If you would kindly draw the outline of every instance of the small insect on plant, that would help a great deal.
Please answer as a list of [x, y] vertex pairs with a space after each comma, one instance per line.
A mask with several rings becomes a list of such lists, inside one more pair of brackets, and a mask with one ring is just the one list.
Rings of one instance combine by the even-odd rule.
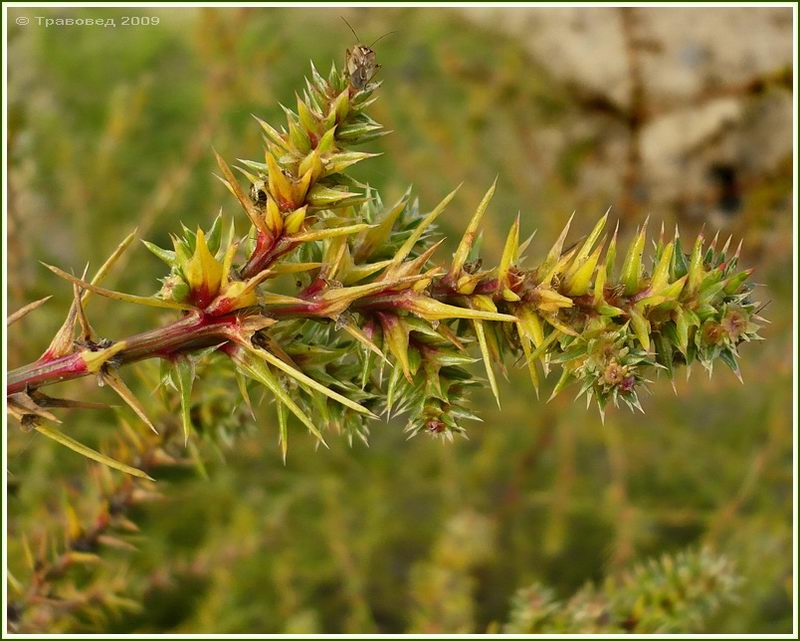
[[377, 63], [376, 54], [372, 47], [382, 39], [397, 32], [393, 30], [381, 36], [368, 46], [360, 44], [361, 40], [356, 32], [343, 16], [342, 19], [354, 35], [358, 43], [354, 47], [346, 49], [345, 68], [351, 87], [356, 91], [363, 90], [382, 66]]

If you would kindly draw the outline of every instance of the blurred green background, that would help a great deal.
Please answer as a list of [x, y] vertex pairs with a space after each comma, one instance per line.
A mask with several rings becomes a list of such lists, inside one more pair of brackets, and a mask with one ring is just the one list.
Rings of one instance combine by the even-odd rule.
[[[502, 413], [486, 392], [474, 400], [484, 423], [472, 425], [468, 438], [446, 446], [423, 437], [406, 442], [401, 423], [374, 425], [370, 448], [334, 439], [330, 451], [316, 451], [313, 437], [293, 431], [287, 465], [281, 463], [273, 408], [265, 401], [254, 423], [219, 393], [218, 380], [197, 386], [198, 417], [226, 424], [226, 437], [200, 446], [207, 458], [207, 479], [189, 469], [159, 481], [164, 498], [136, 509], [136, 551], [109, 550], [109, 575], [124, 577], [127, 594], [145, 605], [139, 613], [114, 616], [101, 629], [116, 632], [478, 632], [507, 619], [512, 593], [537, 579], [566, 598], [587, 581], [613, 574], [644, 558], [707, 543], [735, 562], [743, 579], [742, 598], [709, 623], [709, 631], [774, 633], [791, 631], [792, 527], [791, 319], [792, 315], [791, 9], [563, 9], [11, 9], [9, 10], [9, 193], [8, 242], [9, 310], [51, 293], [54, 299], [13, 328], [8, 338], [9, 367], [38, 357], [63, 319], [72, 291], [37, 261], [80, 271], [87, 260], [96, 267], [132, 228], [163, 247], [181, 220], [190, 227], [238, 207], [213, 176], [212, 144], [226, 159], [261, 157], [259, 128], [250, 113], [275, 123], [283, 120], [278, 101], [291, 105], [312, 59], [321, 70], [341, 61], [354, 38], [339, 17], [345, 16], [366, 43], [396, 29], [376, 46], [384, 84], [372, 115], [394, 132], [369, 147], [384, 154], [356, 171], [391, 200], [412, 183], [426, 210], [462, 180], [465, 184], [440, 226], [452, 245], [487, 186], [499, 174], [499, 188], [485, 223], [484, 252], [493, 261], [518, 210], [526, 233], [539, 229], [531, 254], [542, 256], [574, 209], [576, 238], [612, 204], [625, 237], [649, 214], [651, 229], [679, 224], [685, 237], [700, 229], [744, 239], [744, 262], [755, 267], [767, 318], [766, 342], [742, 347], [743, 384], [721, 367], [710, 380], [698, 369], [689, 381], [654, 381], [642, 416], [611, 410], [605, 420], [564, 394], [548, 404], [535, 399], [524, 372], [513, 368], [502, 388]], [[11, 424], [8, 437], [10, 568], [19, 564], [19, 537], [62, 526], [56, 515], [65, 495], [83, 496], [89, 464], [77, 456]], [[165, 320], [168, 315], [95, 298], [89, 311], [99, 335], [118, 338]], [[107, 285], [143, 295], [157, 290], [162, 265], [142, 247], [132, 249]], [[95, 446], [119, 427], [114, 411], [69, 413], [64, 427]], [[459, 556], [467, 587], [429, 579], [449, 546]], [[118, 27], [43, 27], [35, 17], [116, 17]], [[90, 379], [69, 384], [60, 395], [110, 400]], [[143, 363], [128, 380], [148, 397], [157, 365]], [[121, 27], [124, 16], [158, 16], [159, 25]], [[71, 631], [92, 629], [92, 621], [75, 621]], [[77, 505], [91, 515], [91, 496]]]

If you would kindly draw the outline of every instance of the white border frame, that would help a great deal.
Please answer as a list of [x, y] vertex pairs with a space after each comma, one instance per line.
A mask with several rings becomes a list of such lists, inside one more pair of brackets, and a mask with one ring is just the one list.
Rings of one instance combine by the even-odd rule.
[[[268, 7], [272, 8], [399, 7], [437, 8], [456, 7], [531, 7], [644, 7], [718, 7], [784, 7], [793, 9], [793, 55], [795, 64], [798, 58], [798, 5], [793, 2], [614, 2], [610, 3], [584, 2], [298, 2], [96, 2], [3, 2], [2, 79], [3, 98], [2, 113], [2, 132], [3, 156], [2, 177], [3, 193], [2, 208], [3, 236], [2, 307], [3, 319], [8, 317], [7, 280], [7, 237], [8, 177], [7, 166], [8, 106], [7, 102], [8, 64], [7, 48], [9, 8], [48, 8], [71, 7], [112, 8]], [[423, 635], [419, 634], [353, 635], [212, 634], [114, 635], [80, 635], [76, 634], [44, 635], [8, 633], [7, 623], [7, 451], [6, 444], [8, 422], [5, 410], [2, 416], [2, 480], [3, 484], [2, 537], [3, 554], [2, 581], [2, 638], [17, 639], [59, 638], [64, 639], [107, 638], [223, 639], [274, 638], [298, 639], [315, 638], [350, 638], [359, 639], [390, 638], [536, 638], [550, 635], [511, 635], [463, 634]], [[797, 487], [798, 381], [798, 146], [798, 89], [797, 68], [793, 67], [793, 187], [793, 304], [795, 312], [792, 323], [793, 341], [793, 405], [792, 409], [793, 445], [793, 630], [792, 634], [742, 634], [737, 638], [767, 639], [790, 639], [798, 637], [798, 584], [797, 569], [798, 535]], [[731, 638], [725, 634], [608, 635], [563, 634], [559, 638], [650, 638], [654, 637], [683, 639], [710, 638]], [[3, 332], [2, 379], [5, 388], [8, 368], [7, 355], [7, 332]]]

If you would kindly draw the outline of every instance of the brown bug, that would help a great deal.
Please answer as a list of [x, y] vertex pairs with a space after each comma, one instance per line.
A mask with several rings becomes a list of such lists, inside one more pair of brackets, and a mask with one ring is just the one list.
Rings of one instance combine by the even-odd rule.
[[[359, 91], [365, 89], [368, 84], [381, 67], [377, 62], [375, 51], [371, 48], [384, 37], [396, 32], [392, 31], [383, 35], [368, 46], [362, 44], [358, 44], [346, 50], [345, 69], [351, 86], [354, 90]], [[353, 28], [343, 16], [342, 19], [354, 35], [359, 42], [361, 40]]]

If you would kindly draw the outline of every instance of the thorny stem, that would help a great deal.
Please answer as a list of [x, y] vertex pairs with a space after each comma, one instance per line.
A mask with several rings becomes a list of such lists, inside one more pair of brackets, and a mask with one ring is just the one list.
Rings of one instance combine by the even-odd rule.
[[269, 268], [277, 259], [293, 250], [299, 244], [284, 235], [275, 240], [259, 233], [257, 244], [255, 249], [245, 265], [241, 268], [241, 275], [243, 279], [250, 278]]
[[[230, 330], [236, 326], [246, 317], [264, 313], [260, 308], [254, 308], [229, 314], [214, 316], [194, 312], [166, 326], [146, 331], [112, 343], [110, 345], [124, 344], [123, 348], [115, 354], [110, 364], [119, 366], [152, 358], [170, 358], [216, 345], [222, 345], [230, 341]], [[87, 366], [84, 356], [99, 349], [99, 345], [91, 345], [83, 349], [55, 359], [42, 359], [9, 371], [8, 376], [7, 395], [18, 393], [65, 381], [84, 377], [93, 373]], [[394, 292], [388, 286], [386, 291], [354, 302], [352, 309], [359, 311], [370, 311], [401, 308], [409, 295], [408, 291]], [[325, 308], [310, 298], [306, 304], [273, 309], [269, 310], [269, 316], [286, 319], [295, 317], [320, 318]], [[271, 263], [276, 258], [275, 249], [281, 247], [281, 253], [287, 252], [281, 239], [271, 250], [260, 254], [257, 248], [243, 270], [243, 275], [249, 271], [248, 266], [261, 262]], [[449, 288], [440, 287], [431, 292], [431, 297], [445, 302], [452, 296]], [[304, 293], [308, 296], [314, 293], [310, 290]]]
[[[114, 363], [120, 365], [157, 357], [168, 358], [228, 341], [228, 330], [239, 323], [240, 315], [232, 314], [216, 317], [193, 313], [163, 327], [143, 332], [119, 341], [125, 345], [113, 358]], [[8, 372], [7, 395], [59, 382], [83, 377], [92, 373], [83, 356], [97, 350], [95, 345], [82, 350], [51, 360], [39, 360]]]
[[[245, 310], [215, 317], [198, 312], [194, 312], [166, 326], [146, 331], [110, 344], [124, 343], [124, 347], [114, 355], [112, 364], [117, 366], [154, 358], [170, 358], [212, 346], [226, 344], [230, 339], [230, 330], [248, 316], [265, 313], [261, 309], [254, 308], [249, 311]], [[84, 356], [98, 350], [99, 345], [91, 345], [83, 349], [55, 359], [42, 359], [9, 371], [8, 376], [7, 395], [18, 393], [65, 381], [84, 377], [93, 373], [87, 366]], [[396, 292], [387, 287], [387, 291], [355, 301], [351, 309], [358, 311], [371, 311], [402, 308], [410, 293], [406, 291]], [[277, 318], [310, 317], [320, 318], [325, 308], [310, 298], [306, 304], [271, 309], [268, 314]], [[284, 239], [280, 239], [268, 252], [259, 253], [258, 247], [242, 271], [243, 276], [255, 267], [250, 266], [259, 263], [269, 264], [277, 258], [276, 250], [286, 254]], [[451, 300], [452, 292], [449, 287], [433, 286], [430, 293], [432, 298], [443, 301]], [[480, 287], [487, 292], [496, 290], [497, 280], [489, 280]], [[310, 290], [303, 293], [308, 296], [314, 293]]]
[[[117, 352], [109, 364], [118, 366], [152, 358], [171, 358], [216, 345], [222, 345], [230, 341], [231, 331], [245, 318], [263, 314], [280, 319], [301, 318], [326, 319], [325, 305], [314, 300], [315, 289], [311, 285], [300, 296], [306, 303], [273, 308], [266, 312], [260, 307], [217, 316], [193, 312], [166, 326], [146, 331], [110, 344], [124, 343], [124, 347]], [[87, 366], [84, 356], [98, 350], [99, 346], [94, 344], [83, 349], [55, 359], [41, 358], [34, 362], [9, 371], [8, 378], [7, 395], [87, 376], [93, 373]], [[406, 309], [413, 294], [410, 290], [394, 291], [389, 284], [386, 290], [354, 301], [350, 306], [351, 311], [363, 312]], [[284, 236], [267, 246], [258, 245], [240, 273], [245, 277], [255, 270], [262, 270], [293, 248], [293, 243]], [[445, 278], [436, 278], [431, 284], [428, 294], [432, 299], [447, 303], [456, 302], [459, 296]], [[610, 288], [606, 295], [609, 303], [624, 309], [650, 291], [646, 290], [628, 299], [618, 296]], [[488, 278], [478, 282], [475, 293], [492, 295], [497, 291], [498, 279]], [[590, 306], [589, 297], [574, 297], [574, 303], [579, 310]]]

